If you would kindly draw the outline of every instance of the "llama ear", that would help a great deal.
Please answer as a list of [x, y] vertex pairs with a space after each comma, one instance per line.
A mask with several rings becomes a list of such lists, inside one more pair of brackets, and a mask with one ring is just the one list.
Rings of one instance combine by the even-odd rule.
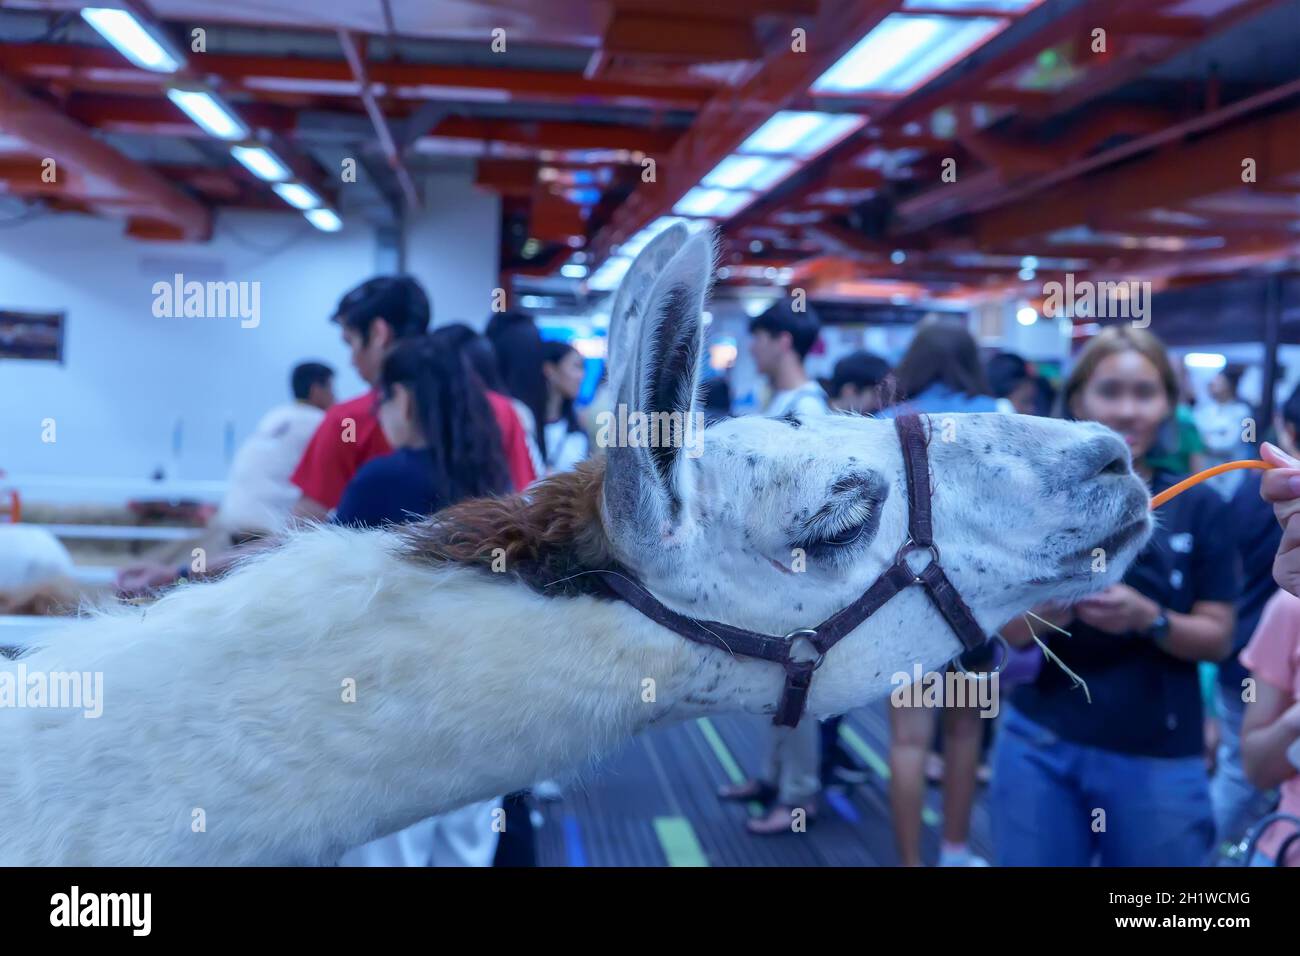
[[683, 223], [676, 223], [653, 239], [636, 258], [618, 287], [611, 310], [608, 337], [609, 384], [612, 395], [618, 395], [625, 375], [635, 359], [636, 344], [641, 338], [640, 332], [653, 285], [672, 259], [688, 241], [689, 231]]
[[[685, 227], [675, 226], [654, 240], [639, 256], [620, 291], [622, 330], [615, 333], [611, 317], [611, 351], [623, 349], [617, 376], [611, 371], [611, 385], [616, 403], [615, 417], [627, 420], [626, 441], [609, 440], [604, 494], [607, 518], [616, 544], [643, 549], [672, 535], [689, 514], [686, 505], [692, 490], [689, 471], [683, 466], [691, 436], [699, 434], [695, 417], [703, 347], [703, 306], [713, 268], [714, 246], [711, 230], [690, 236]], [[651, 267], [655, 273], [647, 283]]]

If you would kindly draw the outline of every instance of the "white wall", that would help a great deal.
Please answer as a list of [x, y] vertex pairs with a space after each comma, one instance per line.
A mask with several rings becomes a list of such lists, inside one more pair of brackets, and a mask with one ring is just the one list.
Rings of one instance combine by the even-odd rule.
[[433, 301], [434, 324], [463, 322], [478, 330], [484, 328], [492, 308], [492, 292], [499, 284], [500, 204], [497, 195], [474, 188], [469, 179], [450, 174], [443, 174], [426, 179], [424, 208], [406, 224], [406, 271], [420, 280]]
[[[329, 319], [340, 295], [375, 272], [377, 245], [372, 228], [352, 223], [338, 234], [323, 234], [293, 213], [233, 213], [219, 216], [213, 240], [197, 244], [142, 242], [125, 238], [120, 222], [56, 213], [0, 230], [0, 308], [66, 311], [65, 364], [0, 359], [0, 468], [12, 474], [144, 478], [162, 466], [171, 478], [221, 479], [227, 471], [228, 422], [237, 446], [268, 408], [289, 398], [288, 374], [296, 362], [316, 358], [335, 366], [337, 395], [348, 398], [364, 390]], [[407, 265], [431, 293], [437, 320], [487, 311], [491, 287], [496, 284], [499, 218], [496, 198], [476, 192], [465, 177], [432, 182], [427, 207], [411, 224]], [[178, 272], [197, 280], [260, 282], [261, 318], [257, 328], [242, 328], [239, 318], [156, 318], [152, 286]], [[57, 441], [42, 443], [42, 419], [55, 419]], [[172, 458], [173, 436], [178, 420], [184, 429], [180, 460]]]

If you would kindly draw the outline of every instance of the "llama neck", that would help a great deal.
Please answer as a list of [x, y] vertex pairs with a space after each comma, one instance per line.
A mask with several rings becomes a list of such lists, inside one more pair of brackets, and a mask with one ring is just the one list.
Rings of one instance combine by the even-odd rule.
[[324, 528], [302, 534], [216, 583], [186, 587], [148, 610], [92, 620], [57, 637], [27, 660], [29, 668], [103, 671], [107, 698], [100, 719], [13, 710], [0, 724], [0, 756], [14, 757], [30, 772], [0, 778], [0, 864], [138, 865], [161, 864], [294, 864], [331, 862], [347, 849], [435, 814], [585, 768], [649, 725], [720, 711], [761, 708], [776, 699], [780, 668], [742, 661], [680, 639], [622, 603], [588, 596], [545, 598], [507, 576], [459, 566], [432, 569], [398, 556], [392, 534]]

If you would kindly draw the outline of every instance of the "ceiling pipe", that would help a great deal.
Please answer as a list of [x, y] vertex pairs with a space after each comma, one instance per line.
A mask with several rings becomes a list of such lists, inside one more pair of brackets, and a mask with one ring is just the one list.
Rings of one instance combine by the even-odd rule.
[[337, 31], [340, 44], [358, 85], [358, 92], [366, 111], [370, 118], [389, 166], [396, 178], [409, 210], [418, 208], [420, 204], [417, 191], [384, 115], [377, 102], [357, 43], [349, 31], [341, 29]]

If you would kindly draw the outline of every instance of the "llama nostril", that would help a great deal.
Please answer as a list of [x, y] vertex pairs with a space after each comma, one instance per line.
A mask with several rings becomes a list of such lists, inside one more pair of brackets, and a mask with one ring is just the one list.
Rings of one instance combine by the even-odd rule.
[[1127, 446], [1120, 439], [1110, 436], [1098, 436], [1086, 444], [1078, 453], [1079, 473], [1083, 481], [1110, 476], [1124, 476], [1131, 473], [1131, 461]]
[[1125, 455], [1113, 457], [1100, 471], [1099, 474], [1104, 475], [1108, 474], [1115, 475], [1127, 475], [1130, 471], [1129, 458]]

